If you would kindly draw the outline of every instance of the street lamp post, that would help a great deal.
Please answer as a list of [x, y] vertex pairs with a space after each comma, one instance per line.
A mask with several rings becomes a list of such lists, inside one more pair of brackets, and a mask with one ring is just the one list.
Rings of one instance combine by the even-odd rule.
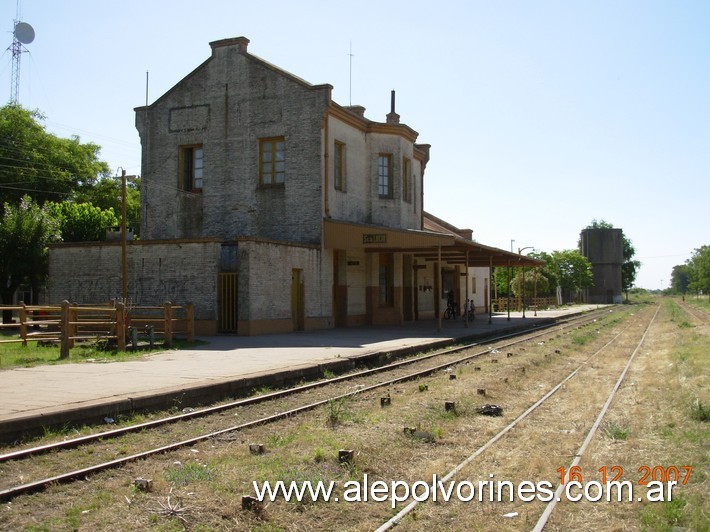
[[511, 304], [510, 301], [511, 279], [511, 272], [510, 261], [508, 261], [507, 272], [507, 284], [506, 282], [507, 288], [507, 321], [510, 321], [510, 308]]
[[[511, 270], [510, 261], [508, 261], [506, 291], [507, 289], [507, 321], [510, 321], [510, 308], [511, 304], [510, 300], [511, 280]], [[511, 239], [511, 254], [513, 251], [513, 245], [515, 241], [514, 239]]]
[[[522, 317], [525, 318], [525, 267], [523, 262], [522, 271]], [[523, 250], [530, 249], [534, 249], [533, 245], [521, 248], [518, 248], [518, 253], [520, 256]]]

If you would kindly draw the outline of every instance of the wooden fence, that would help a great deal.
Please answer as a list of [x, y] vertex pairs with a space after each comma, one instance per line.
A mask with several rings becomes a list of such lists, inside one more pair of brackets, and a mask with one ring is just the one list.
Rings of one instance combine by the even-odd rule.
[[[553, 296], [554, 297], [548, 297], [526, 298], [525, 303], [525, 308], [529, 310], [534, 310], [536, 307], [538, 310], [558, 306], [557, 298]], [[494, 312], [507, 312], [508, 308], [508, 297], [499, 297], [492, 302]], [[510, 302], [510, 311], [522, 311], [522, 300], [511, 295]]]
[[13, 318], [12, 323], [0, 324], [0, 330], [18, 329], [18, 337], [9, 339], [0, 336], [0, 343], [21, 342], [24, 346], [29, 341], [52, 341], [60, 343], [61, 358], [69, 357], [69, 350], [76, 342], [103, 340], [115, 342], [118, 350], [125, 351], [129, 341], [135, 348], [141, 335], [152, 344], [155, 338], [162, 336], [164, 345], [168, 347], [172, 346], [174, 335], [184, 335], [188, 341], [194, 341], [194, 308], [192, 304], [177, 305], [167, 302], [162, 306], [127, 306], [119, 302], [102, 305], [79, 305], [64, 301], [60, 306], [32, 306], [21, 303], [16, 306], [0, 305], [0, 311], [11, 311]]

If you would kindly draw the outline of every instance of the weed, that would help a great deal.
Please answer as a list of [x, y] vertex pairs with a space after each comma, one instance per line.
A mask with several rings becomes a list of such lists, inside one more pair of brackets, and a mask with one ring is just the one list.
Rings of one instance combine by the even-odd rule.
[[688, 502], [681, 497], [677, 496], [671, 500], [655, 505], [648, 505], [642, 513], [641, 521], [644, 526], [651, 530], [667, 531], [671, 531], [682, 525], [684, 521], [684, 510]]
[[326, 369], [323, 370], [323, 378], [329, 380], [335, 378], [336, 374], [332, 371], [326, 368]]
[[697, 421], [706, 422], [710, 421], [710, 407], [705, 406], [698, 398], [691, 404], [691, 418]]
[[576, 344], [581, 346], [586, 344], [593, 339], [593, 335], [588, 332], [579, 332], [572, 335], [572, 343]]
[[278, 448], [287, 445], [292, 442], [296, 439], [296, 434], [292, 432], [284, 435], [280, 434], [274, 434], [269, 436], [268, 441], [268, 447], [273, 448]]
[[326, 452], [323, 448], [319, 447], [315, 449], [314, 461], [318, 463], [323, 462], [327, 461], [327, 454]]
[[678, 327], [683, 328], [690, 328], [694, 326], [688, 321], [686, 312], [678, 306], [676, 301], [669, 299], [664, 300], [664, 304], [670, 316], [671, 321], [675, 323]]
[[334, 426], [341, 423], [350, 417], [348, 410], [349, 402], [349, 398], [345, 397], [342, 397], [337, 399], [329, 400], [326, 405], [327, 413], [327, 419], [330, 425]]
[[629, 434], [629, 430], [627, 426], [622, 426], [614, 422], [608, 422], [605, 427], [604, 431], [608, 438], [612, 440], [627, 440]]
[[[328, 486], [331, 481], [335, 481], [341, 479], [346, 471], [338, 465], [323, 462], [284, 466], [276, 468], [270, 475], [271, 479], [261, 478], [262, 482], [268, 480], [272, 481], [276, 478], [283, 482], [284, 486], [299, 485], [303, 486], [307, 481], [315, 488], [319, 482], [324, 486]], [[323, 500], [324, 494], [318, 490], [315, 494], [311, 492], [304, 492], [300, 501], [298, 496], [292, 497], [289, 502], [295, 503], [300, 505], [311, 504]], [[313, 495], [317, 495], [314, 500]]]
[[184, 486], [191, 482], [203, 480], [210, 480], [213, 478], [214, 472], [212, 468], [206, 465], [196, 462], [191, 462], [174, 467], [168, 468], [164, 473], [164, 479], [168, 482], [174, 483], [179, 486]]
[[63, 437], [71, 435], [75, 435], [80, 432], [68, 422], [60, 426], [54, 427], [43, 426], [43, 437], [46, 438]]
[[130, 449], [129, 447], [125, 445], [120, 445], [122, 446], [117, 447], [116, 452], [119, 455], [126, 455], [128, 454]]

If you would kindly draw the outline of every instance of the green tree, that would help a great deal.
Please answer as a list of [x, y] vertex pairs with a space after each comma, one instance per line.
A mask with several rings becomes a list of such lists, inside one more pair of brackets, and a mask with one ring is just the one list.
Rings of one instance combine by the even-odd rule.
[[[533, 251], [527, 256], [545, 261], [546, 265], [541, 267], [531, 268], [525, 268], [524, 272], [525, 278], [524, 286], [526, 298], [533, 298], [536, 293], [538, 297], [554, 296], [558, 285], [558, 278], [551, 253], [538, 251]], [[517, 268], [511, 284], [513, 289], [513, 293], [517, 296], [521, 295], [523, 268]]]
[[[46, 218], [47, 232], [52, 238], [58, 222], [49, 223], [49, 213], [41, 208], [48, 202], [79, 203], [85, 203], [96, 199], [99, 210], [106, 211], [111, 207], [119, 213], [121, 204], [120, 183], [110, 179], [108, 164], [99, 159], [100, 146], [92, 143], [82, 143], [79, 137], [61, 138], [47, 132], [43, 124], [44, 116], [38, 110], [28, 110], [17, 104], [12, 103], [0, 108], [0, 217], [5, 225], [2, 252], [2, 300], [10, 302], [20, 283], [30, 282], [33, 286], [33, 297], [37, 298], [39, 285], [48, 270], [46, 247], [37, 242], [31, 244], [31, 233], [26, 233], [27, 242], [14, 232], [17, 225], [30, 224], [29, 220], [41, 216]], [[105, 215], [98, 216], [90, 207], [66, 208], [61, 217], [66, 240], [95, 240], [103, 237], [108, 220]], [[128, 211], [137, 225], [139, 213], [139, 188], [132, 184], [128, 193]], [[22, 247], [13, 248], [9, 241], [46, 251], [34, 256], [35, 262], [24, 259]], [[9, 207], [11, 216], [6, 221], [2, 215]], [[109, 225], [117, 225], [113, 217]]]
[[495, 268], [495, 274], [496, 292], [499, 297], [504, 297], [508, 295], [508, 291], [515, 276], [515, 268], [508, 268], [503, 266]]
[[534, 296], [542, 297], [550, 294], [550, 286], [548, 276], [544, 273], [542, 268], [519, 268], [514, 279], [513, 277], [512, 286], [513, 294], [517, 297], [522, 295], [522, 290], [524, 286], [526, 300], [531, 301]]
[[[92, 187], [84, 189], [79, 193], [75, 194], [73, 198], [76, 203], [89, 203], [105, 211], [112, 209], [120, 220], [122, 205], [122, 189], [121, 179], [113, 177], [109, 178], [104, 177], [98, 180]], [[127, 226], [133, 229], [136, 236], [140, 234], [140, 177], [127, 180], [126, 208], [127, 216]]]
[[623, 252], [624, 262], [622, 265], [622, 289], [625, 294], [627, 302], [628, 302], [629, 291], [634, 285], [637, 273], [641, 266], [641, 262], [637, 260], [633, 260], [633, 256], [635, 255], [635, 249], [630, 239], [627, 238], [622, 231], [623, 247]]
[[671, 289], [674, 294], [684, 294], [688, 292], [690, 281], [690, 269], [688, 264], [674, 266], [671, 275]]
[[[556, 289], [559, 284], [559, 279], [552, 255], [546, 252], [531, 252], [530, 256], [537, 259], [543, 260], [547, 263], [545, 266], [537, 269], [540, 276], [537, 288], [537, 292], [539, 296], [552, 296], [556, 295]], [[546, 279], [546, 282], [542, 280], [542, 276]], [[541, 286], [547, 287], [541, 290]]]
[[[11, 305], [15, 291], [24, 282], [30, 283], [35, 301], [41, 285], [48, 275], [48, 245], [61, 239], [57, 220], [49, 213], [47, 208], [41, 207], [28, 196], [24, 196], [18, 206], [8, 203], [4, 204], [4, 211], [0, 225], [0, 295], [3, 304]], [[10, 319], [10, 313], [3, 312], [4, 323]]]
[[50, 214], [57, 219], [60, 229], [62, 240], [66, 242], [97, 241], [105, 240], [106, 228], [116, 226], [120, 223], [111, 208], [104, 210], [89, 203], [57, 203], [51, 202], [46, 204]]
[[591, 263], [579, 251], [571, 250], [553, 251], [552, 256], [553, 266], [558, 277], [558, 282], [563, 292], [567, 294], [569, 301], [575, 300], [582, 290], [593, 285], [593, 277]]
[[702, 293], [707, 295], [710, 300], [710, 245], [705, 245], [694, 250], [694, 253], [687, 263], [689, 268], [690, 276], [689, 288], [697, 293]]
[[26, 194], [41, 206], [47, 201], [58, 201], [89, 190], [97, 183], [98, 179], [109, 175], [108, 164], [98, 159], [100, 147], [92, 143], [81, 143], [78, 136], [73, 136], [69, 139], [61, 138], [47, 132], [41, 122], [44, 118], [40, 112], [27, 110], [17, 104], [8, 104], [0, 108], [0, 192], [0, 210], [5, 203], [18, 205]]

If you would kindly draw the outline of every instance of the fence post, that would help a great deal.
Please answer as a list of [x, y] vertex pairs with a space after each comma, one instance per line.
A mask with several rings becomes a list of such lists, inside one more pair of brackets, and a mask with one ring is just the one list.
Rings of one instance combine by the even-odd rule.
[[188, 342], [194, 342], [194, 306], [192, 303], [188, 303], [186, 307], [187, 311], [187, 338]]
[[116, 313], [117, 343], [117, 349], [120, 351], [126, 351], [126, 321], [125, 306], [121, 301], [115, 304]]
[[70, 347], [69, 342], [70, 331], [69, 322], [69, 315], [70, 303], [65, 299], [61, 304], [60, 333], [61, 338], [60, 357], [61, 359], [65, 359], [69, 357], [69, 351]]
[[169, 301], [164, 303], [164, 327], [165, 347], [172, 347], [173, 334], [172, 311], [172, 305]]
[[20, 336], [22, 339], [22, 344], [25, 348], [27, 345], [27, 313], [26, 306], [24, 302], [20, 302], [18, 316], [19, 314], [20, 332]]
[[68, 313], [69, 347], [72, 348], [75, 346], [75, 341], [74, 339], [77, 335], [79, 330], [78, 319], [78, 303], [73, 303], [69, 305]]

